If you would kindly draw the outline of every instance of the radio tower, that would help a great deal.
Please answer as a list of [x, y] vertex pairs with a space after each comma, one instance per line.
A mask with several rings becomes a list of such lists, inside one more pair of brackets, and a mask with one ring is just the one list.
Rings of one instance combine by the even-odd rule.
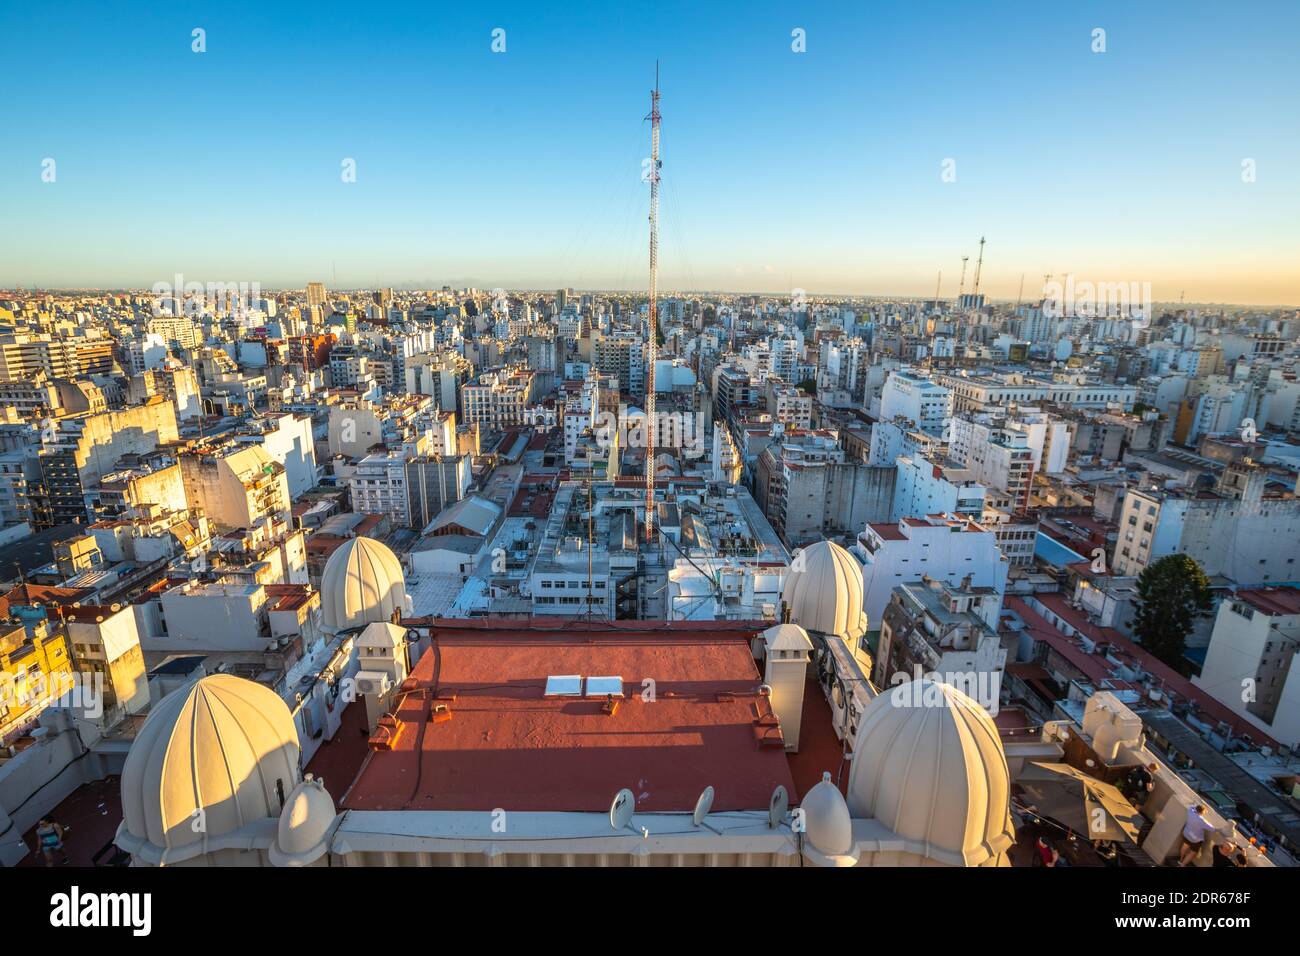
[[651, 93], [651, 109], [649, 117], [651, 124], [651, 160], [649, 172], [650, 191], [649, 296], [648, 337], [649, 341], [646, 380], [646, 396], [645, 483], [646, 487], [645, 530], [647, 543], [653, 540], [654, 512], [656, 413], [655, 408], [655, 367], [657, 355], [657, 272], [660, 120], [658, 63], [656, 63], [656, 84]]

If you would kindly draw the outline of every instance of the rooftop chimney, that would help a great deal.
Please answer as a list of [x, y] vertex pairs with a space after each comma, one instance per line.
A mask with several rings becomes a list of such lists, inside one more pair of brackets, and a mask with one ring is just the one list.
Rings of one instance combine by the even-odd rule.
[[786, 751], [798, 752], [799, 745], [802, 708], [807, 669], [812, 643], [805, 630], [797, 625], [785, 623], [770, 628], [761, 634], [765, 645], [764, 683], [771, 689], [769, 700], [780, 723]]

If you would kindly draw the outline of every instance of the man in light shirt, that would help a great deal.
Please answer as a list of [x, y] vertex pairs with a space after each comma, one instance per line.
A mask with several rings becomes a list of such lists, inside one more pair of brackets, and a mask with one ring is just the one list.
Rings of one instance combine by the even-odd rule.
[[1188, 808], [1186, 824], [1182, 831], [1183, 845], [1180, 855], [1179, 866], [1187, 866], [1195, 861], [1203, 846], [1206, 836], [1216, 828], [1205, 818], [1204, 813], [1205, 809], [1204, 805], [1198, 804]]

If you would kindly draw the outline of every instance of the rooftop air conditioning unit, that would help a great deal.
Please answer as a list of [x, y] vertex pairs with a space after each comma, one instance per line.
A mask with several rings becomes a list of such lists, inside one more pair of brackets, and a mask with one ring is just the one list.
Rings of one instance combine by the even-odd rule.
[[355, 677], [356, 689], [359, 694], [382, 696], [387, 693], [391, 685], [390, 677], [387, 673], [375, 671], [359, 671]]

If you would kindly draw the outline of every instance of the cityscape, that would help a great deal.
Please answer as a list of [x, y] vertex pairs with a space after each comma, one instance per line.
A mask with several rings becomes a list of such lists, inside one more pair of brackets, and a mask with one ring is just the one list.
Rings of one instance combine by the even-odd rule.
[[[361, 93], [313, 129], [257, 134], [265, 110], [317, 101], [294, 50], [268, 63], [267, 36], [283, 36], [290, 13], [98, 17], [107, 38], [133, 30], [176, 47], [141, 60], [161, 80], [145, 97], [252, 95], [251, 62], [266, 70], [269, 101], [211, 155], [117, 174], [111, 146], [67, 139], [66, 76], [53, 81], [51, 117], [27, 114], [0, 167], [8, 230], [0, 245], [0, 865], [54, 888], [50, 926], [132, 926], [146, 936], [148, 918], [81, 888], [127, 868], [896, 868], [1105, 868], [1104, 926], [1152, 911], [1150, 871], [1295, 868], [1300, 856], [1300, 528], [1300, 253], [1295, 130], [1260, 134], [1298, 70], [1273, 29], [1223, 29], [1222, 66], [1251, 60], [1261, 92], [1231, 117], [1216, 96], [1199, 135], [1223, 137], [1211, 172], [1201, 156], [1121, 187], [1107, 155], [1089, 186], [1075, 160], [974, 129], [929, 137], [890, 108], [878, 120], [917, 167], [891, 186], [841, 175], [844, 149], [867, 151], [858, 131], [781, 133], [755, 126], [735, 154], [755, 102], [722, 103], [743, 82], [776, 112], [802, 107], [767, 88], [794, 83], [843, 105], [856, 12], [750, 13], [710, 69], [692, 39], [668, 40], [694, 16], [674, 6], [577, 75], [578, 45], [618, 29], [539, 10], [447, 14], [447, 59], [474, 110], [501, 109], [473, 161], [464, 131], [394, 133], [385, 101], [363, 138], [340, 134], [335, 118], [364, 119]], [[1164, 60], [1207, 50], [1171, 25], [1167, 48], [1151, 49], [1152, 12], [1115, 10], [1024, 22], [1017, 7], [980, 29], [1061, 65], [1044, 83], [1069, 97], [1166, 96]], [[398, 23], [326, 10], [303, 38], [327, 62], [347, 22], [382, 65], [360, 87], [406, 76]], [[1161, 917], [1177, 928], [1252, 927], [1248, 892]], [[115, 92], [147, 81], [116, 65], [86, 97], [88, 130], [125, 117]], [[877, 23], [881, 69], [915, 43], [923, 21], [896, 10]], [[981, 120], [1046, 92], [990, 77]], [[957, 55], [971, 11], [934, 26], [937, 51]], [[122, 212], [153, 191], [172, 196], [148, 227]], [[446, 194], [434, 203], [410, 181], [417, 151]], [[47, 10], [4, 14], [35, 37], [58, 27]], [[1161, 142], [1131, 144], [1133, 164], [1178, 162]], [[1017, 149], [1045, 169], [991, 172]], [[1091, 211], [1089, 190], [1115, 188], [1108, 209]], [[228, 181], [212, 174], [236, 140]]]

